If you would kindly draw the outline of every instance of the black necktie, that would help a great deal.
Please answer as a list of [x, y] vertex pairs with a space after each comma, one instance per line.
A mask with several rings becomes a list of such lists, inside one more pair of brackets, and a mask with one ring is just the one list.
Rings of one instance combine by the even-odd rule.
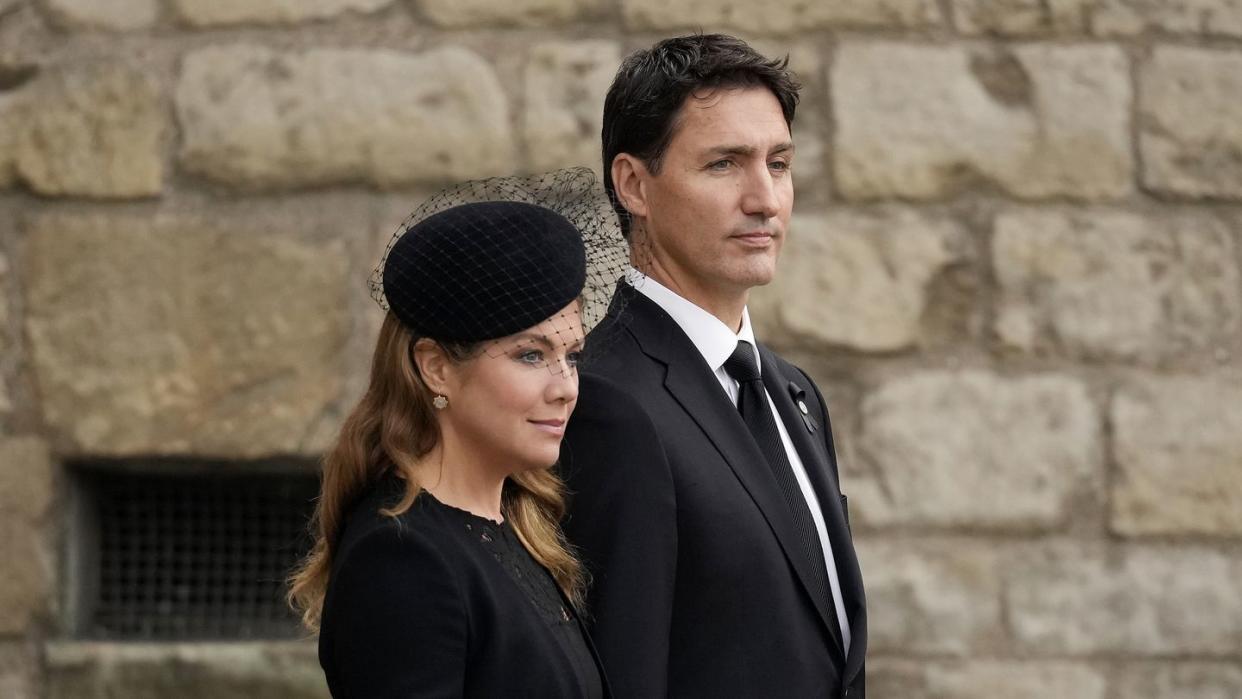
[[764, 456], [773, 474], [791, 514], [798, 534], [797, 555], [801, 556], [811, 572], [812, 592], [825, 602], [833, 627], [832, 634], [840, 640], [840, 629], [821, 545], [808, 504], [798, 484], [778, 430], [761, 378], [753, 348], [749, 342], [739, 341], [735, 350], [724, 365], [725, 370], [739, 385], [738, 410]]

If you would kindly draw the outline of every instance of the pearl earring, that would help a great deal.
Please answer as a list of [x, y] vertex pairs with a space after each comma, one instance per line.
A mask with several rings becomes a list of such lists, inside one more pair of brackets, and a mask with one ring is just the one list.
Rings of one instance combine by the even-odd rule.
[[447, 407], [449, 402], [446, 396], [442, 395], [436, 395], [433, 399], [432, 403], [434, 407], [438, 410], [442, 410]]

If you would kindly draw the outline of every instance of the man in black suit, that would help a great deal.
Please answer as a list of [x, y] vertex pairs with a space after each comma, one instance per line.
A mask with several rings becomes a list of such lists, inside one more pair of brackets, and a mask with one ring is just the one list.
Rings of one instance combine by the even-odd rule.
[[565, 530], [594, 577], [589, 603], [594, 637], [618, 697], [863, 697], [866, 617], [862, 583], [848, 525], [825, 401], [810, 377], [755, 341], [746, 307], [750, 288], [771, 282], [793, 205], [791, 134], [798, 88], [782, 61], [769, 61], [732, 36], [702, 35], [668, 39], [626, 58], [606, 98], [603, 129], [604, 179], [627, 233], [634, 268], [620, 285], [609, 315], [587, 342], [590, 359], [582, 371], [579, 402], [562, 449], [561, 467], [572, 496]]

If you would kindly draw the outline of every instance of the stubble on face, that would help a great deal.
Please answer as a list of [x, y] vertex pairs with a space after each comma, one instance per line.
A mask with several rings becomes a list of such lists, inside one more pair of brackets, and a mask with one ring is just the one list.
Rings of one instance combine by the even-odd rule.
[[735, 327], [751, 288], [769, 283], [775, 274], [776, 262], [785, 236], [793, 204], [792, 166], [793, 146], [778, 100], [764, 87], [719, 88], [690, 96], [679, 113], [675, 131], [657, 173], [649, 173], [646, 180], [647, 216], [640, 221], [636, 239], [648, 248], [634, 258], [651, 277]]

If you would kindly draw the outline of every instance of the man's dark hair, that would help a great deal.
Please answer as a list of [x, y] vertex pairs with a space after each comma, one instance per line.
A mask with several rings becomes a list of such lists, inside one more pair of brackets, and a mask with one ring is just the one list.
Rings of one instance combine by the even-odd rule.
[[649, 49], [635, 52], [623, 61], [605, 98], [602, 133], [603, 175], [605, 188], [621, 221], [622, 230], [629, 235], [629, 215], [617, 199], [611, 173], [612, 160], [620, 153], [628, 153], [643, 161], [653, 173], [658, 173], [665, 153], [675, 131], [681, 107], [688, 97], [699, 91], [726, 88], [760, 86], [768, 88], [779, 102], [787, 125], [792, 126], [800, 85], [787, 69], [788, 57], [772, 60], [765, 58], [740, 39], [722, 34], [702, 34], [665, 39]]

